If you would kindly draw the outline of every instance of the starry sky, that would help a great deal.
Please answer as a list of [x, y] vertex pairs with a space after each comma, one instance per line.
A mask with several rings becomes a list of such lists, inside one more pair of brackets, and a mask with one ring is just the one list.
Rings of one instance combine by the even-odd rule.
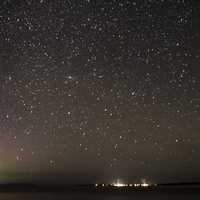
[[192, 0], [80, 0], [1, 0], [0, 5], [0, 182], [15, 181], [62, 181], [68, 183], [84, 183], [109, 182], [118, 178], [127, 181], [139, 180], [145, 178], [155, 182], [200, 181], [200, 82], [200, 2]]

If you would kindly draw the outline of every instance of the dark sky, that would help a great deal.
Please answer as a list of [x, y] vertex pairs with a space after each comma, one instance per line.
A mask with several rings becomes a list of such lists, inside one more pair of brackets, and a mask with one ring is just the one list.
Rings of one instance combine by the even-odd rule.
[[0, 182], [15, 181], [47, 181], [57, 179], [68, 183], [109, 182], [118, 178], [128, 182], [145, 178], [154, 182], [179, 181], [200, 181], [200, 32], [200, 1], [188, 0], [1, 0], [0, 5]]

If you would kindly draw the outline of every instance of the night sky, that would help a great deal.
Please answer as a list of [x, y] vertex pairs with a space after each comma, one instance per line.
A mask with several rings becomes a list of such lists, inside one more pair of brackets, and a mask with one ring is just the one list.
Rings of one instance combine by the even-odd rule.
[[200, 38], [200, 1], [189, 0], [61, 0], [1, 0], [0, 5], [0, 183], [11, 181], [46, 181], [72, 183], [83, 183], [110, 182], [118, 178], [129, 182], [145, 178], [154, 182], [200, 181]]

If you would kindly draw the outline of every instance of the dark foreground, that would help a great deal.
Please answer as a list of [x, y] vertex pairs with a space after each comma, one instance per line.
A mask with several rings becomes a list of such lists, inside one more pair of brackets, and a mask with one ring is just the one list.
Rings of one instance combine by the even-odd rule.
[[5, 200], [19, 200], [23, 199], [30, 200], [40, 200], [44, 199], [51, 200], [106, 200], [122, 200], [120, 199], [127, 200], [155, 200], [159, 199], [181, 200], [187, 199], [192, 200], [200, 200], [200, 186], [158, 186], [160, 187], [144, 188], [133, 189], [127, 188], [69, 188], [64, 190], [64, 188], [58, 188], [50, 190], [48, 189], [41, 190], [41, 188], [35, 189], [31, 191], [29, 187], [29, 189], [17, 190], [15, 187], [15, 190], [7, 189], [1, 189], [0, 195], [0, 199]]
[[183, 193], [156, 193], [152, 194], [142, 193], [139, 194], [135, 193], [130, 195], [122, 194], [71, 194], [66, 194], [60, 193], [62, 194], [44, 193], [1, 193], [0, 195], [0, 199], [5, 200], [20, 200], [24, 199], [29, 200], [76, 200], [187, 200], [185, 199], [192, 200], [199, 200], [200, 198], [200, 194], [194, 193], [188, 194], [188, 193], [181, 192]]

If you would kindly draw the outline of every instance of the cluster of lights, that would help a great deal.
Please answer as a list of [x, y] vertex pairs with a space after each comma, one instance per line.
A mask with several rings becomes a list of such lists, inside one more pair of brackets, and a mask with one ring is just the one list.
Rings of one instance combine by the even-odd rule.
[[136, 187], [148, 187], [152, 185], [145, 183], [137, 184], [139, 183], [133, 185]]
[[128, 184], [118, 183], [115, 183], [111, 184], [111, 186], [118, 187], [123, 187], [130, 186]]
[[117, 183], [107, 184], [95, 184], [96, 187], [100, 186], [101, 187], [109, 186], [116, 187], [148, 187], [153, 185], [151, 184], [149, 184], [143, 181], [142, 183], [128, 184], [122, 183], [118, 181]]

